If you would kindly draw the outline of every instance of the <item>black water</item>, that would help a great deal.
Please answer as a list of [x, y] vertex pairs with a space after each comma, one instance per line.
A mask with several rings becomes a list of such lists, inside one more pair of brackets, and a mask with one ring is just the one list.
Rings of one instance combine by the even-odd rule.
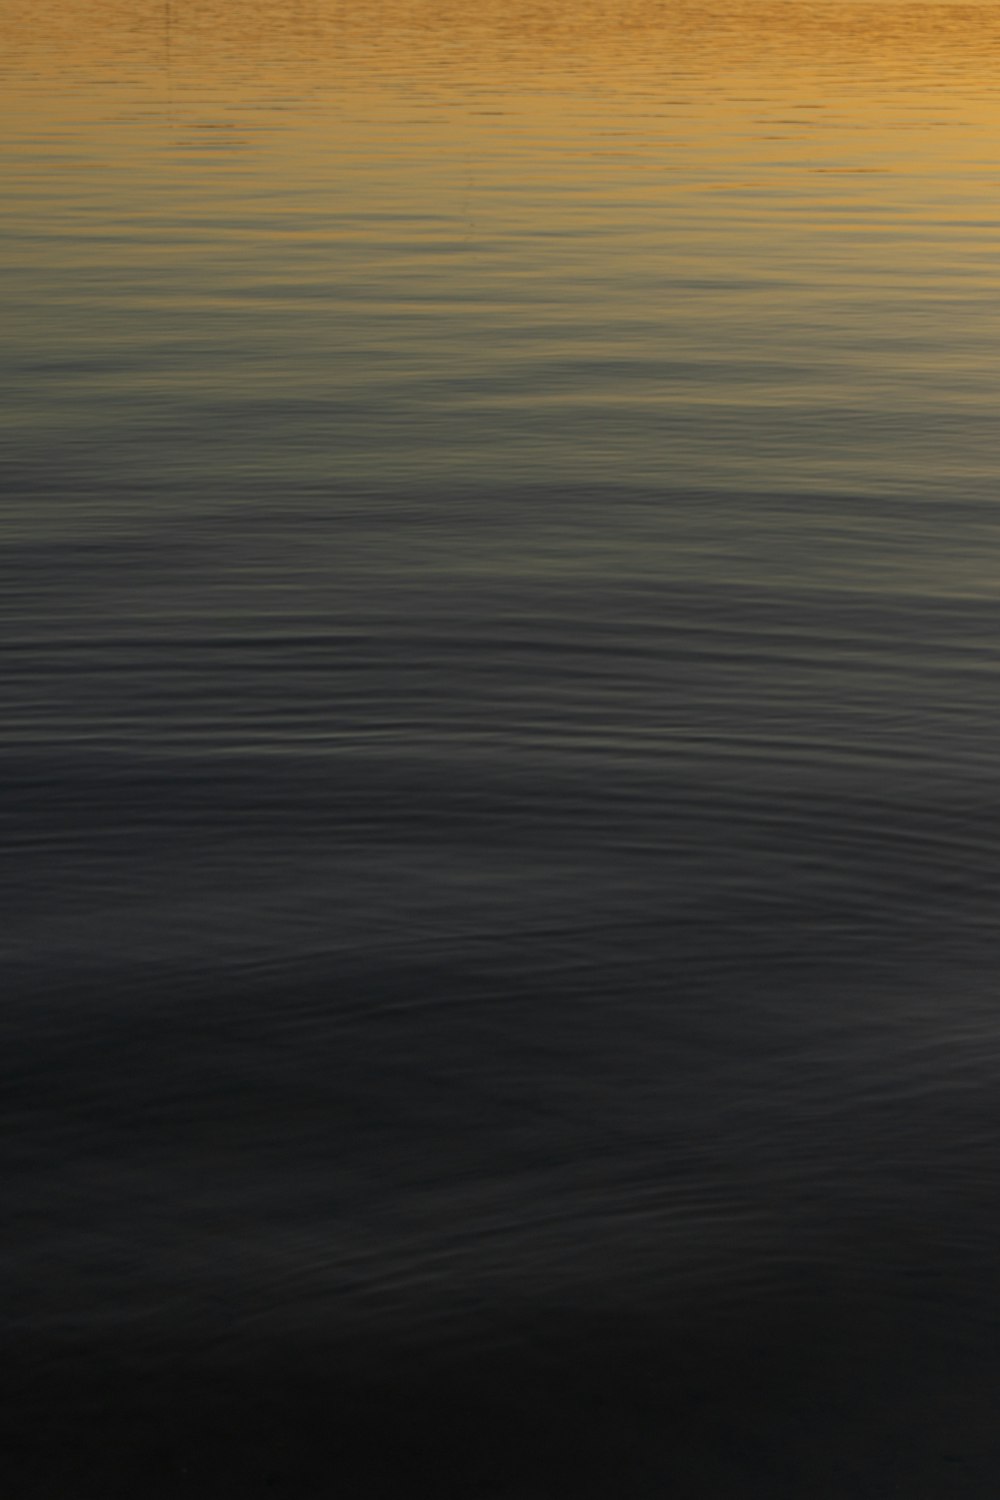
[[[603, 1493], [619, 1463], [627, 1486], [676, 1484], [692, 1463], [694, 1493], [802, 1493], [784, 1399], [802, 1401], [817, 1432], [810, 1493], [877, 1493], [857, 1452], [844, 1455], [842, 1488], [815, 1488], [839, 1440], [825, 1386], [846, 1359], [839, 1400], [867, 1403], [866, 1364], [888, 1358], [896, 1384], [953, 1342], [995, 1390], [997, 1100], [995, 662], [988, 602], [700, 574], [689, 552], [700, 527], [737, 527], [745, 499], [664, 491], [464, 495], [418, 507], [168, 528], [142, 540], [23, 544], [10, 576], [4, 795], [6, 1193], [14, 1232], [5, 1245], [6, 1361], [31, 1429], [55, 1405], [72, 1428], [150, 1427], [164, 1450], [205, 1456], [230, 1422], [295, 1426], [305, 1405], [330, 1470], [363, 1415], [377, 1410], [387, 1435], [349, 1460], [367, 1494], [388, 1442], [404, 1470], [384, 1482], [405, 1493], [413, 1443], [433, 1442], [435, 1492], [488, 1492], [525, 1468], [541, 1494]], [[835, 510], [810, 501], [754, 505], [754, 526], [806, 541]], [[479, 1428], [499, 1422], [488, 1463], [469, 1433], [455, 1434], [456, 1379]], [[511, 558], [509, 536], [536, 556], [532, 575]], [[916, 530], [930, 519], [902, 508], [883, 518]], [[760, 1383], [790, 1381], [791, 1397], [762, 1397]]]
[[[21, 207], [9, 238], [19, 320], [11, 354], [2, 533], [3, 1362], [6, 1492], [19, 1496], [434, 1495], [501, 1500], [588, 1496], [988, 1496], [1000, 1471], [998, 882], [1000, 847], [997, 447], [989, 421], [987, 219], [959, 242], [947, 308], [931, 170], [854, 208], [874, 231], [905, 187], [913, 220], [899, 247], [925, 277], [885, 283], [878, 248], [798, 261], [775, 302], [776, 259], [756, 232], [814, 177], [779, 160], [735, 288], [720, 273], [743, 209], [649, 210], [672, 239], [651, 252], [644, 199], [628, 221], [644, 272], [605, 259], [611, 231], [582, 217], [586, 193], [570, 149], [534, 134], [519, 193], [565, 168], [569, 205], [496, 242], [461, 205], [516, 219], [502, 170], [513, 138], [493, 136], [490, 187], [438, 184], [475, 254], [420, 258], [419, 231], [358, 210], [361, 259], [318, 214], [325, 178], [296, 135], [308, 185], [283, 183], [278, 124], [241, 180], [223, 151], [217, 201], [187, 159], [187, 108], [253, 116], [235, 67], [172, 13], [173, 94], [157, 95], [159, 14], [127, 5], [55, 82], [25, 71], [25, 143], [7, 152]], [[516, 92], [497, 31], [498, 84], [468, 38], [467, 74], [437, 82], [456, 159], [477, 66], [514, 110], [553, 95], [551, 78]], [[296, 129], [338, 158], [309, 109], [348, 109], [306, 47], [288, 76], [311, 79]], [[610, 110], [591, 57], [564, 127], [580, 152]], [[267, 191], [303, 208], [295, 242], [242, 211]], [[954, 100], [976, 98], [974, 17], [948, 60]], [[861, 52], [876, 121], [902, 110], [881, 53]], [[438, 19], [429, 52], [392, 56], [425, 82], [462, 26]], [[358, 193], [385, 168], [379, 127], [344, 179]], [[400, 174], [379, 190], [404, 200], [424, 152], [399, 135]], [[638, 315], [654, 264], [675, 272], [650, 329]], [[715, 247], [693, 314], [686, 234]], [[890, 382], [882, 360], [905, 326], [923, 331]], [[956, 158], [985, 195], [974, 131]], [[663, 349], [686, 329], [686, 364], [670, 370]], [[828, 230], [845, 210], [838, 195], [813, 210]], [[215, 12], [197, 22], [217, 48], [228, 34]], [[96, 152], [77, 178], [54, 152]], [[631, 363], [594, 354], [619, 338]], [[108, 114], [116, 77], [130, 104]]]

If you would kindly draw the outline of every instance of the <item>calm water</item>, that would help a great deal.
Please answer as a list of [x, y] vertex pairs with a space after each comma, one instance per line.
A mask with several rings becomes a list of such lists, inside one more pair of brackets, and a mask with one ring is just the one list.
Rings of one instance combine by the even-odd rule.
[[2, 235], [2, 812], [5, 1345], [9, 1486], [18, 1496], [453, 1496], [469, 1500], [995, 1496], [1000, 1482], [1000, 997], [1000, 776], [1000, 422], [1000, 13], [992, 3], [437, 0], [5, 0], [0, 16]]

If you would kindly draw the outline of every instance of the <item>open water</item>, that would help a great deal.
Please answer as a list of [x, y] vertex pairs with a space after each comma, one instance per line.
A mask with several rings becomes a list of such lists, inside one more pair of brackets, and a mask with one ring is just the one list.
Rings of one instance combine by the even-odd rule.
[[0, 15], [2, 225], [2, 1005], [4, 1493], [21, 1497], [260, 1495], [549, 1500], [585, 1497], [995, 1497], [1000, 1486], [1000, 508], [1000, 15], [995, 4], [897, 0], [371, 0], [5, 0]]

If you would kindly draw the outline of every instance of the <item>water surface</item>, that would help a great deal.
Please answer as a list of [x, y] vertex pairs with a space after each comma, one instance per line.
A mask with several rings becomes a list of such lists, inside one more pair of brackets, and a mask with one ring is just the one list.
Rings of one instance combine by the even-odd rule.
[[3, 129], [3, 685], [5, 1198], [15, 1206], [3, 1252], [11, 1472], [19, 1495], [329, 1493], [493, 1497], [996, 1494], [998, 1058], [996, 902], [1000, 877], [997, 680], [1000, 18], [991, 3], [493, 3], [153, 0], [7, 2], [0, 20]]

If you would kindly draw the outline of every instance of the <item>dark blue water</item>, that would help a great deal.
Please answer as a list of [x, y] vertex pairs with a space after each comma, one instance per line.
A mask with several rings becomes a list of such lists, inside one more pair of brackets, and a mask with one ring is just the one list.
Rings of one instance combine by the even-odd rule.
[[370, 16], [325, 5], [258, 5], [239, 17], [182, 1], [73, 4], [57, 17], [11, 8], [2, 26], [16, 128], [2, 155], [9, 192], [2, 539], [3, 1240], [5, 1471], [17, 1497], [330, 1495], [535, 1500], [590, 1496], [994, 1496], [1000, 1464], [998, 884], [1000, 844], [995, 202], [990, 6], [493, 9], [478, 18], [412, 3]]

